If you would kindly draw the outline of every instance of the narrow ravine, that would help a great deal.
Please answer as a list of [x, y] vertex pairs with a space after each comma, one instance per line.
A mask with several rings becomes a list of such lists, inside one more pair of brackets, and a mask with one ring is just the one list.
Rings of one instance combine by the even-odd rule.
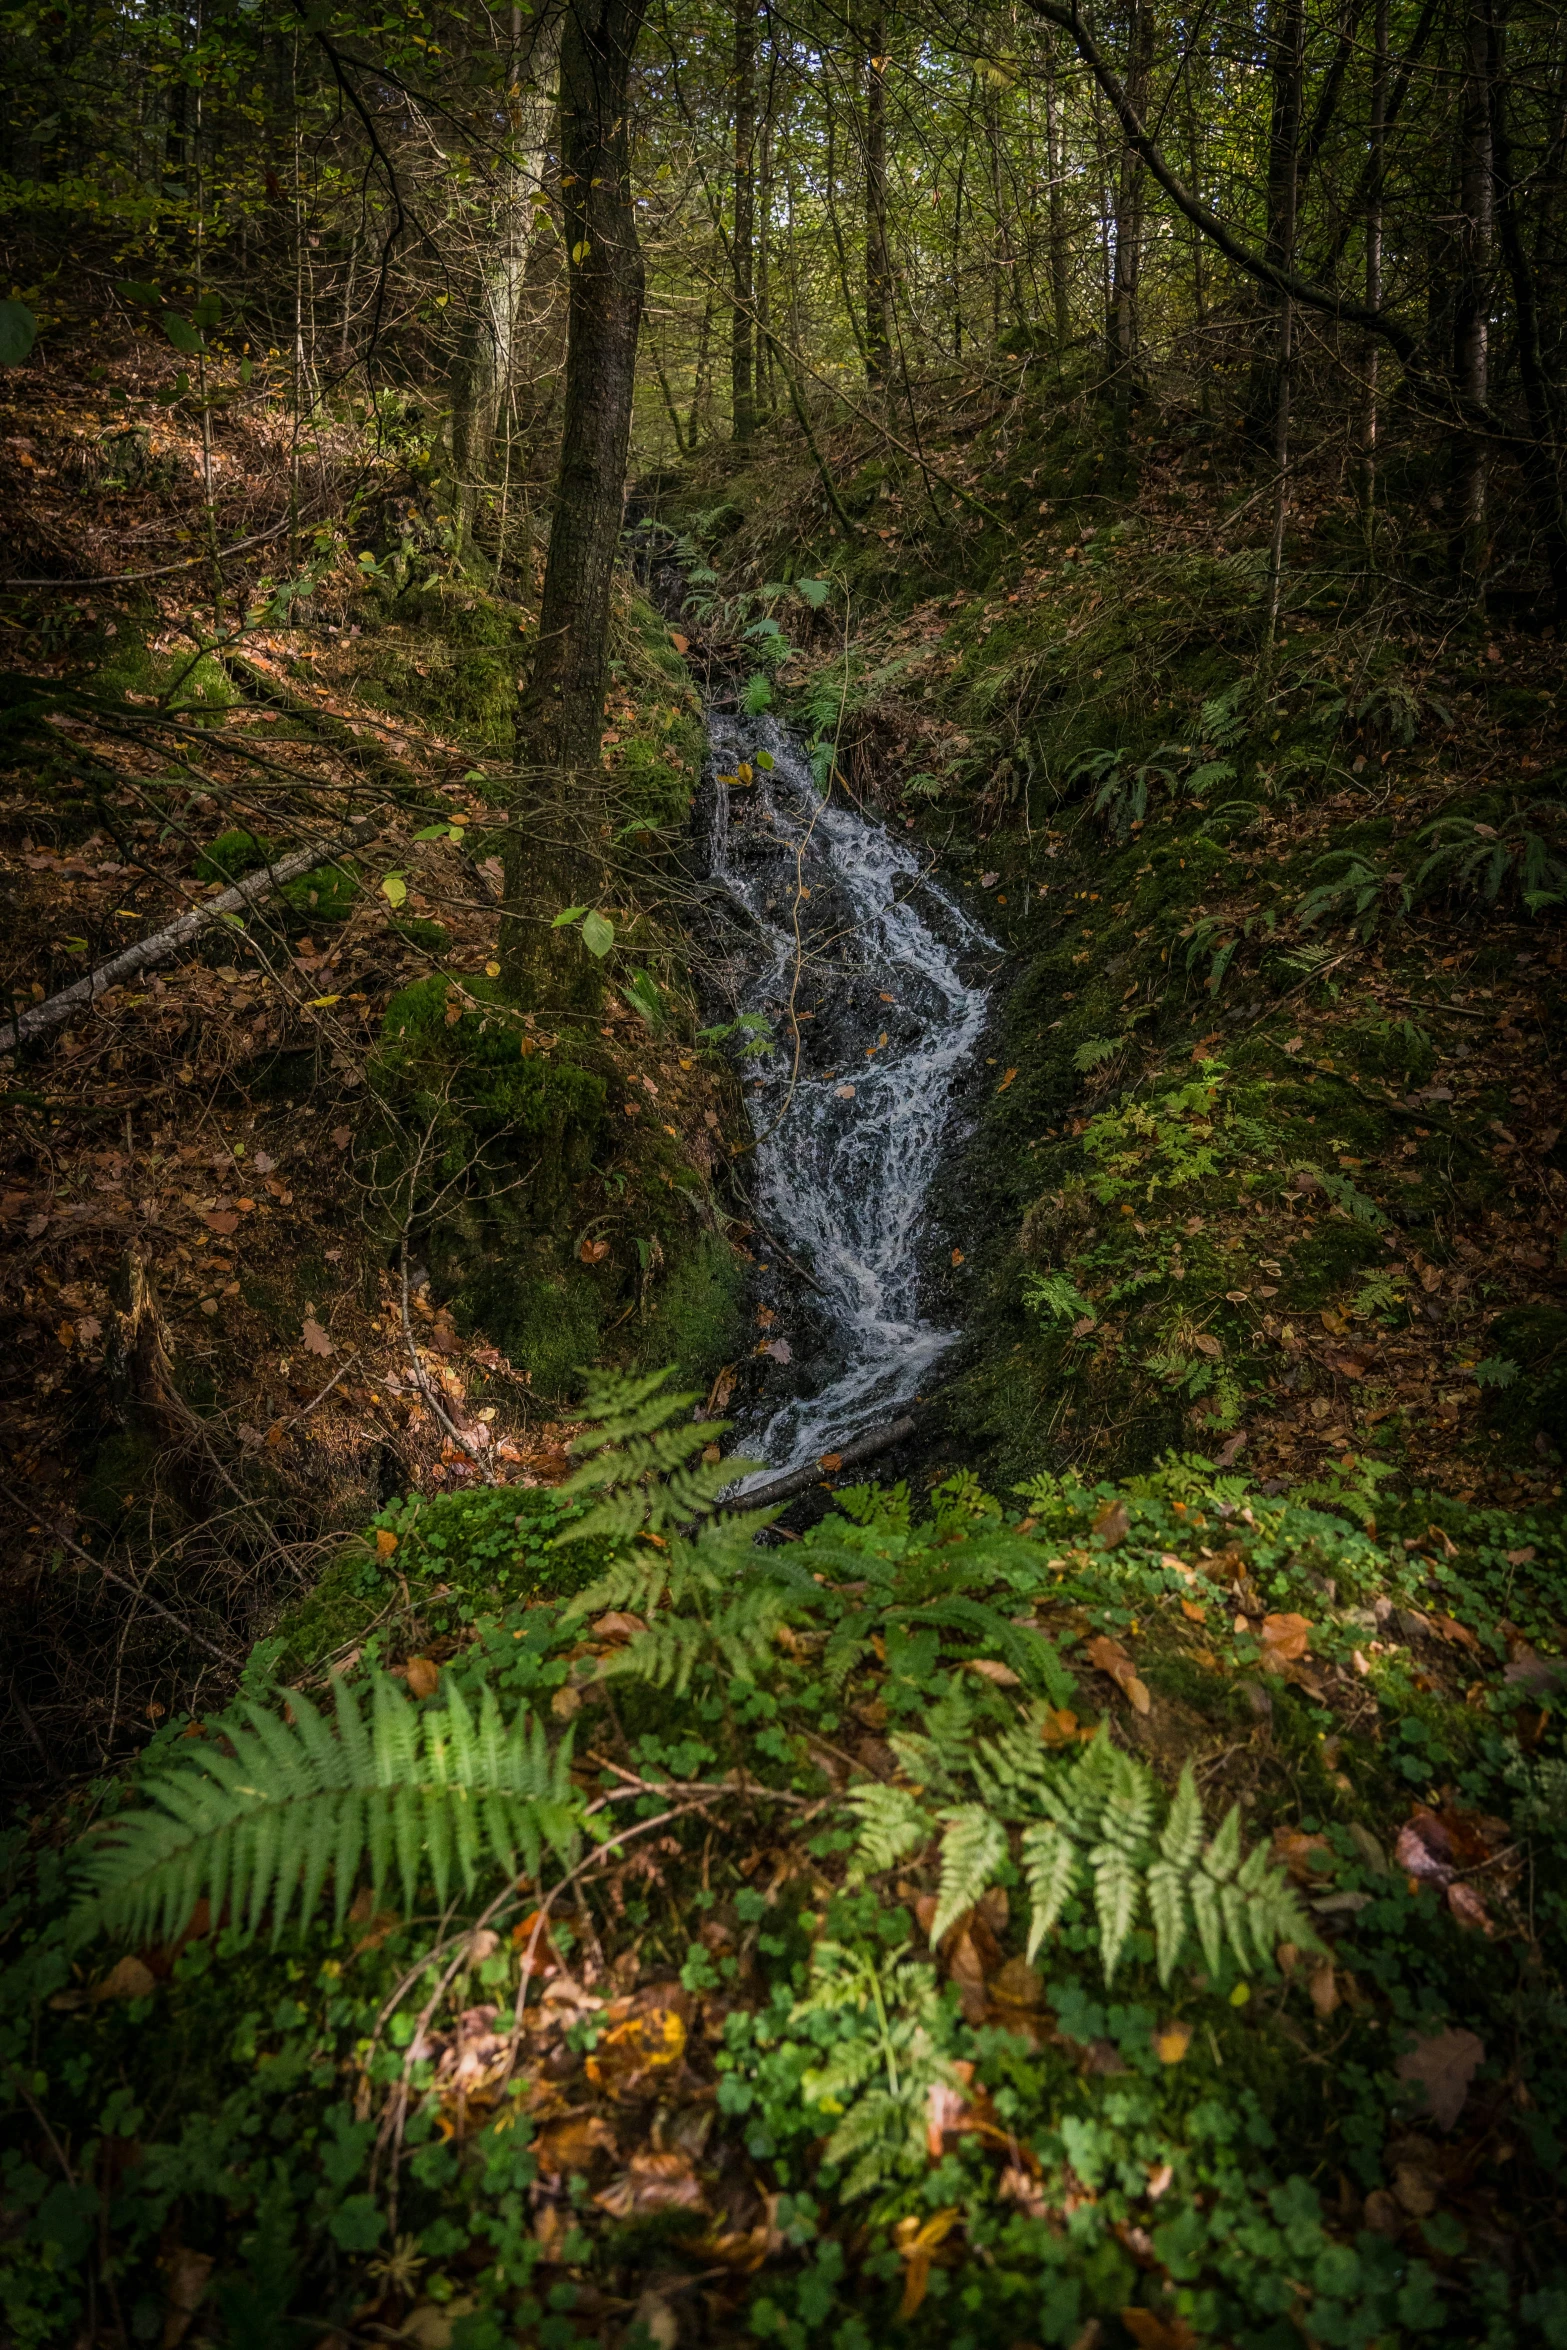
[[[740, 1012], [765, 1016], [774, 1049], [742, 1063], [756, 1148], [752, 1192], [765, 1232], [809, 1275], [810, 1297], [801, 1301], [807, 1348], [784, 1337], [767, 1370], [776, 1390], [741, 1421], [743, 1449], [776, 1471], [802, 1464], [878, 1425], [910, 1401], [957, 1332], [938, 1327], [921, 1312], [922, 1236], [931, 1181], [953, 1117], [954, 1086], [980, 1038], [988, 1003], [978, 962], [992, 942], [927, 874], [920, 856], [848, 800], [841, 784], [819, 791], [806, 754], [774, 720], [715, 715], [710, 731], [714, 778], [708, 866], [735, 912], [725, 987]], [[758, 750], [772, 759], [770, 770], [753, 765]]]

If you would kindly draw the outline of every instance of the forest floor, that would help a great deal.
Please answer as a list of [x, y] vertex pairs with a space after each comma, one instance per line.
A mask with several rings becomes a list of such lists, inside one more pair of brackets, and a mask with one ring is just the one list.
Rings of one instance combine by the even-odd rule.
[[[676, 633], [626, 586], [604, 749], [636, 820], [607, 1009], [591, 1023], [518, 1021], [498, 989], [511, 699], [536, 600], [459, 574], [429, 467], [368, 464], [347, 422], [303, 468], [294, 595], [218, 649], [269, 554], [225, 567], [226, 627], [214, 627], [196, 433], [149, 398], [173, 369], [142, 350], [8, 377], [0, 462], [29, 573], [190, 565], [137, 591], [4, 589], [6, 979], [19, 1012], [271, 854], [368, 825], [244, 928], [120, 987], [5, 1075], [7, 1660], [25, 1809], [11, 1834], [0, 2050], [13, 2091], [0, 2274], [17, 2343], [576, 2345], [1038, 2343], [1100, 2348], [1567, 2341], [1561, 2246], [1564, 1625], [1561, 970], [1563, 734], [1555, 643], [1362, 581], [1353, 502], [1329, 470], [1304, 483], [1282, 641], [1260, 660], [1245, 455], [1195, 411], [1142, 422], [1119, 450], [1082, 396], [945, 386], [922, 419], [924, 464], [826, 434], [851, 544], [800, 448], [709, 455], [656, 490], [691, 596]], [[982, 901], [1007, 963], [930, 1242], [930, 1303], [965, 1333], [900, 1483], [844, 1490], [818, 1523], [680, 1537], [647, 1450], [700, 1518], [721, 1481], [720, 1431], [601, 1378], [620, 1519], [590, 1521], [576, 1367], [645, 1374], [671, 1361], [719, 1413], [759, 1343], [745, 1213], [723, 1170], [746, 1130], [732, 1065], [696, 1031], [700, 925], [679, 845], [703, 755], [692, 676], [756, 667], [745, 701], [796, 723], [852, 792]], [[554, 1775], [487, 1910], [421, 1875], [437, 1812], [359, 1871], [359, 1844], [317, 1848], [338, 1900], [267, 1946], [310, 1862], [286, 1837], [106, 1916], [73, 1910], [86, 1866], [155, 1815], [158, 1783], [236, 1768], [284, 1804], [314, 1712], [374, 1687], [381, 1783], [487, 1696], [548, 1732]], [[262, 404], [219, 420], [226, 539], [289, 526], [289, 472]], [[1435, 563], [1439, 522], [1403, 483], [1401, 576]]]

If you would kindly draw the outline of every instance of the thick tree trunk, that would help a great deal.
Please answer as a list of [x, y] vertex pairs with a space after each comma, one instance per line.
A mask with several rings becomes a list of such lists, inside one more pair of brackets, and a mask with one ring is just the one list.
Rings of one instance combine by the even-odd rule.
[[507, 850], [503, 961], [509, 986], [523, 1003], [552, 1011], [591, 1010], [602, 995], [599, 971], [573, 928], [552, 929], [553, 918], [567, 903], [596, 903], [606, 882], [599, 852], [602, 788], [600, 745], [614, 567], [620, 533], [644, 279], [630, 187], [629, 77], [647, 0], [568, 0], [560, 53], [560, 152], [570, 278], [562, 441], [534, 665], [516, 717], [519, 764], [530, 774], [533, 813], [514, 827]]
[[868, 10], [863, 25], [866, 83], [865, 141], [865, 354], [867, 382], [875, 387], [886, 384], [891, 354], [890, 331], [891, 270], [887, 223], [887, 173], [885, 100], [887, 59], [885, 17], [880, 5]]
[[750, 440], [755, 426], [755, 184], [754, 180], [756, 28], [755, 0], [734, 0], [734, 137], [733, 182], [731, 385], [732, 437], [741, 444]]

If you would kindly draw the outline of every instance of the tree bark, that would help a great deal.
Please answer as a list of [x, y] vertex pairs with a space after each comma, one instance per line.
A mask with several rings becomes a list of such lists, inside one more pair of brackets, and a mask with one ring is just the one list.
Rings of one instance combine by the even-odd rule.
[[1491, 135], [1499, 241], [1513, 297], [1517, 362], [1529, 428], [1530, 449], [1522, 461], [1526, 482], [1535, 509], [1551, 582], [1557, 629], [1567, 628], [1567, 512], [1564, 507], [1557, 405], [1541, 346], [1541, 308], [1536, 277], [1519, 219], [1517, 182], [1507, 108], [1506, 15], [1500, 7], [1492, 14], [1490, 71]]
[[518, 763], [532, 773], [541, 806], [537, 821], [508, 839], [503, 964], [509, 988], [524, 1005], [567, 1011], [594, 1009], [603, 995], [598, 967], [572, 928], [552, 929], [553, 918], [567, 903], [598, 900], [605, 882], [598, 848], [602, 775], [600, 748], [614, 568], [621, 527], [644, 277], [630, 187], [629, 81], [647, 0], [568, 0], [560, 52], [560, 146], [569, 286], [562, 440], [533, 672], [517, 708]]
[[[1269, 14], [1268, 57], [1270, 100], [1264, 257], [1278, 269], [1293, 268], [1303, 93], [1304, 14], [1302, 0], [1275, 0]], [[1272, 315], [1257, 336], [1248, 401], [1247, 430], [1255, 442], [1277, 448], [1277, 417], [1289, 327], [1287, 294], [1274, 289], [1270, 305]]]
[[1053, 46], [1047, 46], [1045, 57], [1045, 125], [1048, 180], [1049, 261], [1053, 332], [1058, 365], [1064, 361], [1069, 335], [1069, 264], [1064, 212], [1064, 142], [1060, 134], [1056, 63]]
[[[1112, 406], [1122, 432], [1129, 422], [1140, 355], [1140, 285], [1145, 203], [1145, 165], [1134, 145], [1123, 144], [1118, 172], [1107, 350]], [[1133, 0], [1129, 16], [1127, 96], [1140, 119], [1146, 115], [1154, 54], [1154, 22], [1152, 0]]]
[[471, 306], [453, 368], [451, 447], [459, 549], [470, 550], [480, 490], [491, 474], [499, 421], [517, 360], [524, 283], [537, 234], [532, 202], [542, 188], [555, 107], [562, 20], [552, 12], [525, 24], [520, 6], [512, 7], [505, 67], [508, 150], [500, 168], [490, 250], [479, 257]]
[[732, 437], [738, 444], [750, 441], [755, 428], [755, 195], [754, 158], [756, 115], [756, 0], [734, 0], [734, 113], [732, 273], [731, 392]]
[[885, 93], [887, 59], [885, 15], [879, 4], [868, 11], [863, 24], [866, 82], [865, 140], [865, 357], [867, 382], [875, 388], [886, 384], [890, 366], [890, 256], [887, 226], [887, 179]]
[[[1464, 67], [1460, 107], [1457, 266], [1453, 305], [1453, 377], [1461, 397], [1479, 408], [1487, 404], [1489, 388], [1489, 343], [1494, 193], [1490, 90], [1490, 0], [1469, 0], [1465, 30]], [[1449, 542], [1449, 563], [1454, 576], [1477, 588], [1484, 567], [1487, 523], [1488, 450], [1484, 438], [1472, 433], [1456, 437], [1452, 453], [1453, 526]]]
[[[1366, 178], [1365, 250], [1365, 296], [1368, 309], [1379, 310], [1382, 300], [1383, 243], [1383, 204], [1385, 173], [1389, 52], [1389, 0], [1375, 0], [1374, 48]], [[1364, 359], [1364, 385], [1360, 440], [1359, 498], [1369, 564], [1374, 554], [1377, 452], [1379, 428], [1379, 347], [1374, 338], [1367, 338]]]

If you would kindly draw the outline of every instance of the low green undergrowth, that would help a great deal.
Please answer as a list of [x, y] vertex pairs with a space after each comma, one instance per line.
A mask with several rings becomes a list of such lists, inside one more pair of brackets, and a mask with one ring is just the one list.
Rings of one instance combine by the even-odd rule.
[[259, 1651], [233, 1711], [163, 1724], [132, 1775], [11, 1831], [0, 2040], [9, 2096], [1, 2263], [9, 2337], [32, 2350], [112, 2322], [118, 2339], [300, 2345], [329, 2329], [466, 2349], [621, 2342], [634, 2308], [650, 2338], [874, 2346], [1003, 2339], [1235, 2345], [1562, 2342], [1567, 2323], [1558, 2187], [1567, 2105], [1560, 1956], [1567, 1890], [1558, 1654], [1567, 1590], [1560, 1529], [1444, 1506], [1375, 1533], [1376, 1479], [1308, 1498], [1269, 1497], [1189, 1454], [1116, 1486], [1043, 1473], [1001, 1498], [959, 1472], [916, 1506], [905, 1487], [841, 1489], [835, 1512], [793, 1543], [722, 1498], [739, 1465], [659, 1377], [601, 1384], [582, 1469], [561, 1494], [506, 1489], [388, 1507], [340, 1573], [360, 1630], [335, 1699], [277, 1688], [278, 1642]]

